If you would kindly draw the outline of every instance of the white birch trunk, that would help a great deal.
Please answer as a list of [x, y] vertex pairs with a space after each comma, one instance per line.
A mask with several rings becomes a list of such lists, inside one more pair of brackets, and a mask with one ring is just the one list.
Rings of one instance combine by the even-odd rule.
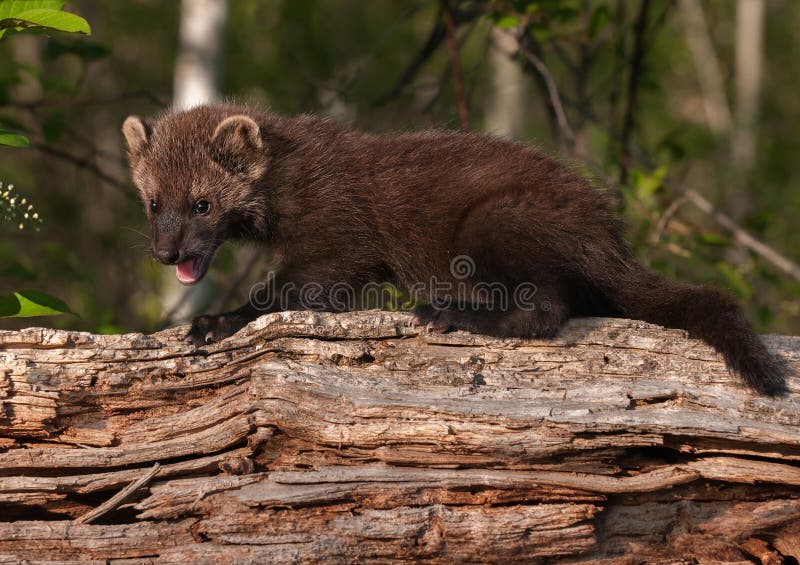
[[[488, 100], [484, 122], [484, 130], [494, 135], [512, 139], [519, 138], [525, 113], [526, 85], [526, 78], [519, 64], [509, 58], [508, 54], [497, 46], [493, 44], [490, 49], [489, 55], [492, 72], [492, 83], [491, 94]], [[500, 41], [507, 40], [503, 33], [495, 33], [494, 41]]]
[[227, 14], [227, 0], [182, 0], [181, 5], [180, 30], [180, 47], [176, 62], [174, 76], [174, 106], [178, 109], [187, 109], [195, 106], [217, 101], [220, 97], [219, 86], [219, 79], [222, 67], [224, 31]]
[[735, 174], [729, 190], [727, 207], [735, 220], [741, 220], [752, 206], [749, 185], [756, 158], [756, 142], [763, 60], [764, 0], [738, 0], [737, 6], [736, 39], [735, 96], [734, 127], [731, 146], [731, 160]]
[[738, 0], [737, 9], [736, 37], [735, 112], [734, 120], [735, 126], [732, 148], [733, 163], [742, 171], [749, 172], [754, 165], [756, 146], [756, 124], [758, 115], [761, 83], [763, 51], [763, 30], [764, 4], [763, 0]]

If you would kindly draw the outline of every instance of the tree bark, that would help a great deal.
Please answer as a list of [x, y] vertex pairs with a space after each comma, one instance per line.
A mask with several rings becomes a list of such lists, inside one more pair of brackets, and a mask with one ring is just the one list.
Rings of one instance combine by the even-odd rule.
[[[438, 562], [781, 563], [800, 558], [800, 378], [791, 377], [789, 397], [772, 399], [754, 395], [732, 376], [714, 350], [680, 332], [626, 319], [573, 319], [555, 340], [496, 339], [467, 333], [433, 334], [413, 326], [407, 314], [368, 311], [343, 314], [284, 312], [264, 316], [228, 340], [197, 350], [180, 340], [185, 327], [152, 334], [102, 335], [37, 328], [0, 334], [0, 562], [99, 562], [114, 558], [133, 562], [186, 563], [429, 560]], [[800, 337], [768, 336], [765, 342], [796, 370], [800, 362]]]

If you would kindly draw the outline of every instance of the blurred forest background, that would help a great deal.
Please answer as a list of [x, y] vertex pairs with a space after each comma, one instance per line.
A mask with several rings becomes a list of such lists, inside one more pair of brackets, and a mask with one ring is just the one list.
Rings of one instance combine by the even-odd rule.
[[0, 295], [31, 287], [62, 298], [78, 316], [0, 320], [0, 328], [46, 325], [104, 332], [151, 331], [205, 310], [220, 311], [244, 302], [249, 284], [264, 277], [270, 258], [247, 247], [226, 246], [216, 260], [207, 283], [186, 293], [174, 283], [174, 270], [157, 265], [150, 257], [144, 212], [128, 176], [119, 126], [128, 114], [148, 115], [214, 98], [253, 103], [283, 113], [317, 112], [371, 131], [464, 127], [536, 143], [573, 161], [617, 200], [638, 255], [654, 268], [678, 279], [727, 287], [746, 305], [750, 318], [761, 332], [800, 333], [800, 242], [796, 223], [800, 205], [800, 3], [793, 0], [497, 0], [493, 1], [435, 0], [130, 0], [122, 2], [70, 0], [64, 8], [88, 20], [92, 34], [12, 34], [0, 40], [0, 127], [27, 135], [30, 148], [0, 147], [0, 180], [33, 205], [43, 221], [37, 231], [14, 221], [0, 222]]

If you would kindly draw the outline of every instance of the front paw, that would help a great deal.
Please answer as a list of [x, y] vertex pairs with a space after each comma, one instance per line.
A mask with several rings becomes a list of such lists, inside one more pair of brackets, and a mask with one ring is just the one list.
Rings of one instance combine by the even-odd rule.
[[234, 315], [226, 314], [219, 315], [206, 315], [195, 318], [192, 322], [191, 327], [184, 339], [191, 342], [196, 347], [198, 347], [216, 342], [231, 336], [244, 326], [247, 322]]
[[427, 331], [433, 333], [444, 333], [450, 329], [450, 323], [447, 318], [443, 309], [439, 309], [429, 304], [424, 304], [416, 307], [413, 313], [413, 323], [416, 325], [421, 325], [425, 326]]

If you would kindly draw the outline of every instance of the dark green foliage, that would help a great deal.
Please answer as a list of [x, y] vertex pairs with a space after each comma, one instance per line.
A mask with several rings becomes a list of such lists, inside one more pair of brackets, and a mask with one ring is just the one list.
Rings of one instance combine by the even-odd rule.
[[[559, 138], [537, 71], [519, 56], [527, 102], [521, 137], [581, 161], [619, 201], [629, 224], [629, 237], [640, 255], [653, 267], [675, 278], [724, 286], [742, 299], [760, 331], [800, 332], [800, 283], [738, 246], [729, 234], [687, 202], [674, 205], [679, 195], [667, 186], [686, 185], [705, 195], [723, 212], [735, 208], [725, 195], [731, 176], [729, 138], [712, 134], [704, 120], [696, 71], [684, 38], [678, 2], [652, 0], [644, 36], [645, 57], [639, 74], [627, 182], [618, 187], [635, 24], [640, 2], [564, 0], [450, 0], [459, 29], [460, 55], [473, 128], [481, 129], [492, 90], [492, 69], [487, 58], [492, 25], [511, 33], [523, 29], [526, 43], [549, 68], [581, 150]], [[92, 23], [92, 38], [51, 32], [40, 37], [36, 64], [21, 61], [12, 43], [23, 38], [9, 29], [0, 47], [0, 142], [29, 138], [34, 148], [0, 151], [0, 180], [18, 185], [46, 220], [38, 234], [22, 232], [14, 224], [0, 225], [0, 288], [6, 292], [31, 284], [64, 298], [82, 317], [54, 318], [54, 324], [103, 331], [155, 329], [161, 322], [162, 269], [149, 258], [145, 219], [136, 193], [127, 178], [119, 128], [128, 114], [153, 115], [170, 104], [180, 2], [94, 2], [72, 1], [65, 8]], [[459, 126], [439, 2], [431, 0], [230, 0], [223, 87], [224, 96], [287, 113], [320, 112], [374, 131]], [[767, 3], [762, 107], [758, 127], [758, 155], [751, 178], [745, 180], [752, 206], [740, 221], [753, 235], [793, 259], [800, 260], [800, 244], [795, 217], [800, 209], [800, 139], [797, 135], [800, 77], [799, 4]], [[732, 104], [735, 3], [715, 0], [703, 3]], [[214, 267], [220, 288], [233, 283], [243, 265], [238, 249], [224, 248]], [[241, 302], [248, 284], [245, 280], [230, 301]], [[61, 2], [44, 0], [42, 7], [61, 8]], [[263, 264], [250, 277], [263, 276]]]

